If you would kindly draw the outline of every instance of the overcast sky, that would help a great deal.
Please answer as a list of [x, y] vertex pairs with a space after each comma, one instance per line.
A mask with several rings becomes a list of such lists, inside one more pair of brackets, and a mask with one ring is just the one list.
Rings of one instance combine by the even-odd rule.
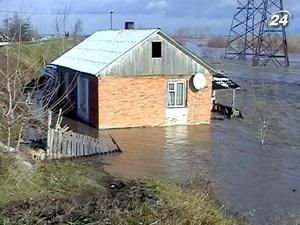
[[[114, 28], [123, 28], [124, 21], [134, 21], [137, 27], [151, 28], [158, 27], [171, 34], [179, 28], [193, 28], [207, 32], [224, 35], [228, 34], [237, 0], [38, 0], [0, 0], [0, 18], [2, 21], [5, 17], [11, 16], [13, 11], [24, 11], [24, 17], [29, 17], [36, 28], [41, 33], [55, 33], [55, 23], [56, 15], [49, 15], [63, 12], [66, 7], [69, 15], [67, 21], [67, 28], [69, 31], [77, 19], [82, 19], [84, 33], [91, 33], [97, 30], [110, 29], [110, 23], [109, 10], [114, 9], [113, 23]], [[289, 33], [300, 34], [300, 2], [297, 0], [284, 0], [285, 9], [291, 11], [293, 18], [288, 29]]]

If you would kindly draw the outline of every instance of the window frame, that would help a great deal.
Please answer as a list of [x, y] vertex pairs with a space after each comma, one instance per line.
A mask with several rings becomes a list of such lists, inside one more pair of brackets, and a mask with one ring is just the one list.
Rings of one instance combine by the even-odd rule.
[[[187, 88], [186, 81], [184, 80], [174, 80], [172, 81], [168, 81], [167, 86], [167, 104], [168, 108], [186, 108], [187, 106], [187, 91], [186, 86]], [[177, 96], [178, 88], [178, 84], [183, 84], [183, 91], [182, 93], [183, 103], [182, 105], [178, 105], [177, 102]], [[174, 101], [174, 105], [171, 105], [169, 104], [170, 100], [170, 93], [174, 93], [175, 94]], [[174, 86], [174, 90], [170, 90], [170, 84], [173, 84]]]
[[[152, 53], [151, 51], [152, 55], [151, 54], [152, 58], [153, 59], [161, 59], [163, 54], [162, 49], [162, 42], [160, 41], [152, 41], [151, 47]], [[160, 45], [160, 56], [154, 56], [154, 45], [156, 44], [159, 43]]]

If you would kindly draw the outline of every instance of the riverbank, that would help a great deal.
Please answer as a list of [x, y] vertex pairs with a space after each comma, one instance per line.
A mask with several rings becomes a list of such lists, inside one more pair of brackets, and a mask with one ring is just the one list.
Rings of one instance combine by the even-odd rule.
[[26, 168], [17, 164], [14, 158], [0, 153], [0, 224], [12, 225], [19, 224], [123, 224], [210, 224], [226, 225], [241, 224], [226, 214], [224, 210], [216, 204], [207, 187], [201, 185], [179, 186], [164, 181], [150, 180], [117, 179], [104, 172], [100, 162], [91, 159], [71, 161], [42, 162]]

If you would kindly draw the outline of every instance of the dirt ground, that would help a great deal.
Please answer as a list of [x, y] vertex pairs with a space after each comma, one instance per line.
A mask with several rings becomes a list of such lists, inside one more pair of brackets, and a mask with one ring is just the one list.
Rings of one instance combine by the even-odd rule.
[[0, 212], [3, 218], [7, 218], [7, 220], [11, 222], [8, 224], [115, 224], [123, 218], [134, 214], [141, 204], [147, 204], [152, 207], [158, 207], [159, 201], [151, 189], [143, 183], [135, 181], [130, 181], [114, 180], [108, 176], [105, 182], [106, 186], [106, 190], [82, 192], [72, 198], [60, 199], [45, 199], [41, 201], [27, 200], [19, 202], [12, 202], [0, 208]]

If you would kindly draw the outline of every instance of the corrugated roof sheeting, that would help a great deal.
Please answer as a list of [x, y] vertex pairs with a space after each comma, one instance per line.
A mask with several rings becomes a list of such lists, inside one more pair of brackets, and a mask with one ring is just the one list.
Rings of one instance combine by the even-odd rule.
[[76, 46], [54, 61], [53, 60], [52, 64], [72, 69], [78, 71], [94, 75], [96, 75], [106, 67], [138, 44], [153, 34], [159, 31], [158, 29], [148, 29], [146, 30], [113, 30], [96, 32], [88, 38]]
[[239, 85], [224, 75], [219, 73], [220, 74], [215, 74], [213, 77], [213, 90], [218, 90], [235, 89], [240, 89], [240, 85]]

